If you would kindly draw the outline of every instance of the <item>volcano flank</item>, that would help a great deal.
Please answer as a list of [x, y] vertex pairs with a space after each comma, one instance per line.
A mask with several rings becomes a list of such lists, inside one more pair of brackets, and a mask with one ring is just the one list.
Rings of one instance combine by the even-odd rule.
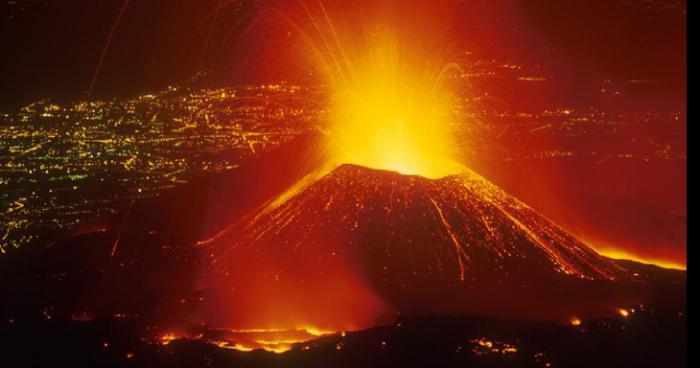
[[[430, 179], [344, 164], [314, 182], [261, 209], [226, 231], [210, 244], [211, 270], [204, 280], [211, 288], [217, 309], [224, 305], [238, 312], [225, 322], [237, 327], [296, 328], [309, 325], [331, 329], [355, 329], [370, 326], [396, 313], [412, 315], [476, 314], [567, 321], [573, 317], [610, 313], [617, 306], [641, 302], [638, 290], [642, 282], [615, 261], [600, 255], [534, 210], [472, 171], [439, 179]], [[206, 316], [217, 315], [216, 311], [208, 310]]]

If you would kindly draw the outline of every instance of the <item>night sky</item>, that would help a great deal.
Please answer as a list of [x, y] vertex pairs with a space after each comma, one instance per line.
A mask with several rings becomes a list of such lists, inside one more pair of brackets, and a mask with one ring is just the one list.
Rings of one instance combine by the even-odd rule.
[[[471, 21], [465, 33], [495, 31], [512, 38], [505, 49], [486, 41], [476, 46], [502, 56], [520, 58], [525, 54], [572, 79], [604, 76], [622, 79], [651, 79], [664, 81], [661, 92], [669, 94], [668, 101], [684, 100], [685, 82], [685, 3], [672, 0], [643, 1], [639, 0], [511, 0], [493, 1], [463, 1], [460, 9]], [[102, 98], [131, 96], [160, 89], [193, 76], [200, 70], [212, 70], [227, 65], [226, 83], [246, 81], [250, 75], [230, 57], [246, 50], [238, 37], [250, 22], [260, 4], [252, 1], [225, 1], [214, 23], [214, 14], [220, 0], [131, 0], [114, 36], [96, 85], [95, 96]], [[0, 110], [14, 109], [48, 96], [55, 100], [75, 100], [86, 96], [100, 55], [124, 0], [1, 0], [0, 6], [0, 71], [3, 81], [0, 91]], [[475, 24], [474, 19], [482, 20], [482, 24]]]

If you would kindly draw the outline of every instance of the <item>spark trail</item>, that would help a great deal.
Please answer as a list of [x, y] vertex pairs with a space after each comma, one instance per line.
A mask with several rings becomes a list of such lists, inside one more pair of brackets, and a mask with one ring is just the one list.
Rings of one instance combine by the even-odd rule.
[[110, 47], [113, 38], [118, 27], [121, 22], [124, 15], [129, 5], [131, 0], [124, 0], [124, 1], [114, 22], [104, 46], [101, 53], [92, 79], [88, 91], [87, 96], [88, 100], [91, 99], [95, 86], [98, 76], [101, 70], [107, 53]]

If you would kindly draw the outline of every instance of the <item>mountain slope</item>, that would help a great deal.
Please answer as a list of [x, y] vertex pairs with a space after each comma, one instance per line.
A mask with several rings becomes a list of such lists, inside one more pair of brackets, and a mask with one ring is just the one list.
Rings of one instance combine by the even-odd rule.
[[[340, 314], [350, 319], [363, 316], [349, 325], [365, 325], [391, 311], [412, 314], [452, 314], [473, 313], [555, 319], [569, 318], [573, 315], [610, 311], [621, 303], [635, 303], [633, 276], [613, 260], [601, 256], [532, 209], [471, 171], [435, 180], [348, 165], [343, 165], [317, 180], [286, 195], [284, 201], [268, 206], [212, 242], [210, 249], [214, 267], [208, 281], [220, 288], [227, 287], [236, 294], [216, 300], [233, 303], [232, 308], [253, 321], [264, 303], [278, 325], [290, 309], [315, 311], [297, 320], [315, 320], [320, 311], [354, 309]], [[329, 313], [327, 321], [332, 321], [335, 313]]]

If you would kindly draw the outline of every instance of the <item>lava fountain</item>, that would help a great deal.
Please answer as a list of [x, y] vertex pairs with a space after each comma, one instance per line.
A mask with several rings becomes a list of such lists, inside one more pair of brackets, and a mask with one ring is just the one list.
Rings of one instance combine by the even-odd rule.
[[327, 93], [323, 101], [309, 101], [326, 112], [320, 124], [327, 139], [318, 149], [326, 157], [330, 168], [350, 164], [433, 178], [437, 178], [460, 172], [463, 167], [457, 163], [453, 133], [457, 118], [456, 109], [468, 94], [460, 65], [465, 54], [459, 51], [462, 38], [457, 33], [458, 0], [423, 1], [411, 0], [348, 1], [282, 0], [263, 6], [246, 36], [247, 40], [255, 40], [254, 51], [244, 55], [253, 70], [268, 79], [288, 80], [322, 86]]
[[450, 62], [452, 56], [449, 35], [451, 20], [451, 8], [447, 2], [388, 1], [373, 4], [374, 13], [366, 14], [360, 19], [352, 17], [332, 17], [321, 1], [315, 8], [305, 7], [312, 29], [304, 32], [303, 40], [308, 52], [306, 56], [316, 68], [330, 91], [327, 144], [326, 148], [333, 166], [346, 163], [432, 178], [438, 178], [459, 172], [462, 167], [453, 160], [455, 143], [451, 132], [454, 121], [453, 111], [458, 98], [455, 86], [451, 84], [450, 74], [460, 69], [456, 64]]

